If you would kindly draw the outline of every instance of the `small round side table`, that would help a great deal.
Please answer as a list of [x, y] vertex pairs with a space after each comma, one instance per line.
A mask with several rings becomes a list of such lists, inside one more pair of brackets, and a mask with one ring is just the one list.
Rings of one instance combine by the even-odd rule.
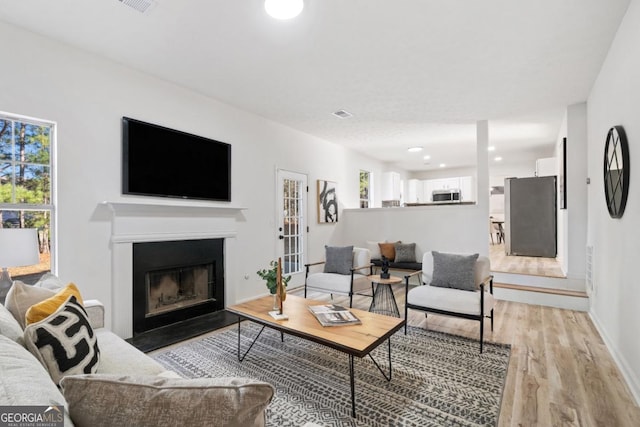
[[367, 277], [372, 283], [376, 285], [373, 297], [373, 300], [368, 311], [384, 315], [397, 317], [400, 318], [400, 314], [391, 285], [402, 283], [402, 278], [393, 276], [387, 279], [380, 278], [380, 275], [371, 275]]

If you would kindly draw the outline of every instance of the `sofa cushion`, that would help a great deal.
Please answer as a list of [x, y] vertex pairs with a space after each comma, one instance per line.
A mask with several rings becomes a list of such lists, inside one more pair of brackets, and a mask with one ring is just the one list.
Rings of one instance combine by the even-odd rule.
[[60, 307], [64, 302], [68, 300], [70, 296], [74, 296], [77, 302], [82, 305], [83, 301], [79, 291], [73, 283], [70, 283], [52, 296], [32, 305], [27, 311], [25, 317], [26, 326], [27, 325], [38, 322], [48, 317]]
[[101, 374], [144, 375], [160, 375], [167, 370], [157, 362], [140, 351], [112, 332], [104, 328], [94, 330], [96, 335], [100, 349], [100, 362], [96, 373]]
[[31, 306], [55, 295], [55, 292], [49, 289], [28, 285], [20, 281], [14, 281], [6, 296], [5, 305], [23, 329], [26, 325], [25, 317], [28, 310]]
[[0, 304], [0, 335], [2, 335], [21, 345], [24, 345], [23, 336], [23, 331], [16, 319], [12, 315], [7, 308]]
[[28, 325], [24, 332], [24, 337], [27, 348], [47, 369], [56, 386], [63, 376], [83, 373], [87, 374], [96, 372], [99, 360], [99, 350], [96, 336], [91, 327], [86, 312], [75, 296], [71, 295], [57, 310], [48, 317], [38, 322]]
[[405, 243], [397, 242], [394, 244], [395, 256], [394, 262], [399, 263], [405, 262], [412, 263], [416, 262], [416, 243]]
[[394, 261], [395, 257], [395, 243], [379, 243], [380, 253], [381, 251], [381, 256], [387, 257], [386, 258], [390, 261]]
[[[20, 406], [27, 405], [60, 406], [60, 410], [64, 408], [65, 401], [61, 393], [51, 380], [47, 372], [39, 362], [23, 347], [6, 336], [0, 336], [0, 401], [2, 405]], [[64, 426], [73, 426], [66, 410], [65, 411]]]
[[214, 425], [237, 426], [262, 426], [265, 422], [265, 409], [274, 395], [274, 389], [270, 384], [245, 378], [214, 378], [172, 379], [149, 376], [99, 375], [89, 375], [67, 376], [61, 382], [62, 391], [69, 405], [71, 418], [78, 427], [89, 426], [93, 427], [121, 425], [134, 425], [140, 427], [183, 425], [188, 426], [209, 426]]
[[462, 290], [475, 291], [477, 288], [474, 278], [474, 268], [479, 255], [477, 254], [470, 255], [450, 254], [432, 251], [433, 261], [433, 275], [431, 283], [432, 286], [458, 289]]
[[324, 273], [334, 273], [348, 275], [351, 273], [351, 269], [353, 265], [353, 246], [336, 247], [334, 246], [325, 246], [325, 258]]

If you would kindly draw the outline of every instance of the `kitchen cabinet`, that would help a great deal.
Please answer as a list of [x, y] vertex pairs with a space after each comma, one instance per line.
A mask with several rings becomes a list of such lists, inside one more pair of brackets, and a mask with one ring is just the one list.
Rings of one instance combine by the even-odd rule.
[[474, 180], [472, 176], [466, 176], [462, 177], [456, 177], [425, 180], [423, 180], [423, 198], [424, 202], [432, 202], [432, 195], [434, 190], [442, 190], [459, 189], [461, 192], [462, 201], [475, 201], [476, 198], [474, 184]]
[[385, 201], [391, 201], [389, 200], [399, 201], [401, 193], [401, 185], [400, 174], [396, 172], [386, 172], [382, 174], [381, 191], [382, 200]]
[[536, 177], [553, 176], [558, 175], [558, 165], [556, 156], [551, 158], [544, 158], [536, 160]]
[[426, 202], [430, 200], [424, 197], [424, 181], [416, 179], [411, 179], [408, 181], [407, 198], [406, 202], [411, 203], [417, 203]]

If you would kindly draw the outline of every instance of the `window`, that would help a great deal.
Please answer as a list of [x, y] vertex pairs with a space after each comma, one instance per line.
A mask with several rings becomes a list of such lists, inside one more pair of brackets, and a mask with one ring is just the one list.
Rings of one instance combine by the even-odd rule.
[[51, 270], [51, 244], [54, 207], [52, 199], [52, 147], [54, 135], [53, 124], [0, 112], [0, 228], [35, 228], [39, 237], [40, 263], [32, 266], [9, 268], [9, 275], [26, 283], [35, 283], [43, 273]]
[[360, 202], [360, 208], [369, 208], [371, 203], [370, 192], [370, 172], [361, 170], [359, 176], [359, 182], [360, 194], [359, 198]]

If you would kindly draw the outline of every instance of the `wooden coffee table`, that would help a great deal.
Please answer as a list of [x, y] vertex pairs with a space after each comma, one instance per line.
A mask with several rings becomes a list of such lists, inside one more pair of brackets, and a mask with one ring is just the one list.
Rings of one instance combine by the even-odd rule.
[[[324, 345], [347, 354], [349, 361], [349, 366], [352, 408], [352, 416], [355, 417], [355, 400], [354, 357], [362, 358], [368, 355], [387, 381], [391, 381], [391, 344], [390, 337], [404, 325], [405, 319], [381, 315], [357, 309], [350, 309], [363, 323], [356, 325], [323, 327], [308, 309], [310, 305], [328, 304], [329, 302], [307, 299], [288, 294], [282, 311], [290, 318], [286, 320], [275, 320], [267, 313], [272, 310], [273, 298], [268, 296], [228, 307], [227, 310], [239, 316], [238, 323], [238, 358], [241, 362], [249, 352], [255, 342], [266, 327]], [[242, 319], [248, 319], [263, 326], [247, 350], [242, 354], [240, 346], [240, 327]], [[369, 353], [385, 341], [388, 343], [388, 353], [389, 371], [387, 375]]]

